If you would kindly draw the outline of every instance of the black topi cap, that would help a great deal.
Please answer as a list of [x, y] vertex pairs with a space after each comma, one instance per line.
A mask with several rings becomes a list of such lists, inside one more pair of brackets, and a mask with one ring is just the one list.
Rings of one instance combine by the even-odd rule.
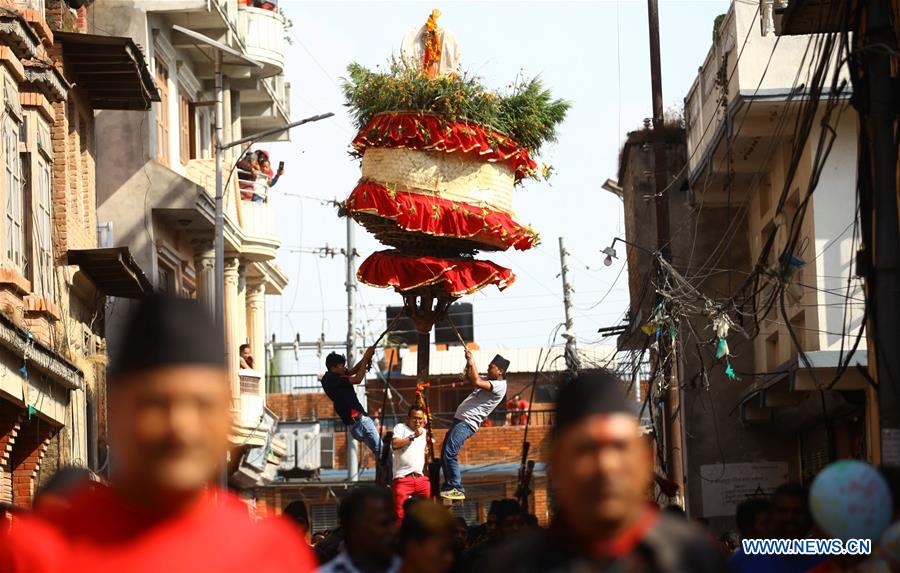
[[112, 380], [127, 375], [160, 367], [182, 365], [207, 365], [226, 369], [223, 337], [217, 335], [217, 330], [207, 310], [194, 300], [162, 296], [152, 296], [143, 300], [129, 317], [122, 335], [121, 346], [111, 361], [108, 378]]
[[555, 431], [557, 432], [589, 416], [600, 414], [624, 413], [636, 416], [636, 403], [627, 399], [621, 380], [613, 373], [604, 369], [579, 372], [575, 377], [564, 383], [559, 392], [557, 400], [556, 411]]
[[492, 359], [491, 363], [495, 365], [506, 373], [511, 362], [498, 354]]

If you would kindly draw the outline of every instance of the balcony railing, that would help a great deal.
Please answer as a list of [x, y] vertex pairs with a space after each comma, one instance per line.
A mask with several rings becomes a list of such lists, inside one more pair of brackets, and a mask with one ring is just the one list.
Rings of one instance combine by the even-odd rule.
[[[285, 58], [284, 19], [276, 9], [264, 9], [245, 4], [239, 4], [238, 22], [240, 34], [244, 41], [248, 56], [264, 65], [262, 76], [272, 76], [282, 73], [284, 69]], [[269, 2], [266, 4], [276, 6], [276, 3]]]

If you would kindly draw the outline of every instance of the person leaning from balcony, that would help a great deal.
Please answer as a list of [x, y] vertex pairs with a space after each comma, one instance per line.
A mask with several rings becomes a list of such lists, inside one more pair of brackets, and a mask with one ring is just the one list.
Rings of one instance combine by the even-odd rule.
[[249, 344], [243, 344], [239, 347], [240, 367], [242, 369], [254, 369], [254, 357], [253, 359], [251, 348]]
[[261, 172], [256, 152], [247, 151], [236, 165], [238, 172], [239, 187], [242, 201], [253, 201], [255, 194], [254, 190], [257, 177]]
[[314, 571], [313, 554], [293, 526], [281, 518], [253, 521], [244, 502], [218, 486], [231, 445], [232, 415], [231, 385], [221, 337], [208, 335], [216, 329], [206, 310], [194, 300], [152, 297], [143, 300], [128, 321], [108, 371], [108, 434], [110, 441], [110, 486], [95, 484], [70, 494], [70, 505], [40, 518], [18, 520], [9, 538], [0, 540], [0, 571], [89, 571], [93, 573], [119, 571], [257, 571], [279, 572]]
[[464, 375], [465, 380], [474, 385], [475, 389], [457, 408], [452, 426], [446, 433], [442, 447], [441, 458], [445, 482], [441, 492], [443, 498], [451, 500], [465, 500], [465, 494], [458, 465], [459, 452], [466, 440], [475, 434], [481, 425], [503, 400], [507, 390], [506, 373], [510, 363], [500, 355], [496, 355], [489, 365], [486, 380], [480, 376], [471, 351], [466, 348], [465, 355], [467, 363]]
[[406, 422], [396, 424], [393, 429], [392, 451], [393, 455], [393, 490], [395, 510], [399, 521], [403, 521], [404, 511], [404, 504], [410, 497], [430, 497], [431, 491], [429, 478], [424, 474], [426, 441], [425, 420], [424, 411], [419, 407], [414, 405], [409, 409]]
[[267, 178], [267, 185], [270, 189], [275, 186], [280, 178], [284, 173], [283, 161], [280, 165], [277, 172], [273, 172], [268, 152], [260, 150], [257, 153], [259, 161], [259, 166], [261, 171]]
[[327, 371], [320, 380], [322, 388], [333, 404], [335, 412], [342, 421], [349, 429], [352, 436], [366, 445], [378, 461], [381, 459], [382, 441], [374, 422], [360, 403], [354, 387], [363, 380], [374, 356], [374, 348], [370, 347], [365, 352], [361, 360], [351, 368], [346, 367], [346, 358], [342, 355], [332, 351], [326, 358], [326, 365]]
[[664, 573], [715, 573], [728, 571], [725, 555], [695, 523], [660, 512], [647, 498], [654, 479], [652, 444], [641, 433], [633, 402], [626, 398], [622, 383], [615, 374], [606, 370], [594, 370], [580, 373], [560, 388], [556, 409], [556, 423], [549, 438], [547, 473], [557, 508], [550, 529], [523, 531], [484, 561], [486, 571], [498, 563], [516, 563], [511, 569], [519, 573], [594, 571], [634, 571]]

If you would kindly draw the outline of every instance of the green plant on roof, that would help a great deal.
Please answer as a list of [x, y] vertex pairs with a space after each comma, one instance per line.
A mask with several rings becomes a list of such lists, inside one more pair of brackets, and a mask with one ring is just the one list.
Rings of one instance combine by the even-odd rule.
[[386, 71], [373, 71], [355, 62], [348, 67], [348, 76], [342, 80], [346, 106], [350, 108], [358, 129], [362, 128], [377, 114], [387, 112], [407, 112], [432, 114], [447, 122], [468, 122], [492, 129], [509, 137], [532, 154], [538, 154], [543, 144], [556, 141], [557, 129], [572, 104], [568, 101], [554, 98], [538, 77], [519, 80], [507, 87], [507, 93], [492, 92], [484, 87], [477, 75], [459, 74], [431, 79], [424, 76], [419, 69], [400, 60], [392, 60]]

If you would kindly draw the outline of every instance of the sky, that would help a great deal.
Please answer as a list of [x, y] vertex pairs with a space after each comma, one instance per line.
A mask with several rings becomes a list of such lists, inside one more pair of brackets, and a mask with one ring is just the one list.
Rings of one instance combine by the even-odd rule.
[[[399, 44], [406, 31], [421, 26], [434, 6], [442, 10], [440, 25], [457, 37], [462, 49], [462, 68], [479, 75], [487, 87], [503, 88], [521, 74], [527, 77], [539, 75], [556, 96], [573, 102], [567, 118], [558, 131], [558, 143], [546, 145], [539, 160], [552, 165], [556, 171], [548, 182], [528, 181], [515, 192], [514, 205], [518, 221], [539, 230], [542, 244], [526, 252], [486, 253], [479, 257], [513, 269], [518, 281], [502, 293], [492, 286], [463, 300], [474, 304], [475, 339], [482, 347], [509, 348], [564, 343], [548, 338], [564, 317], [558, 238], [564, 237], [569, 254], [577, 344], [614, 343], [611, 339], [601, 340], [596, 330], [621, 323], [628, 306], [627, 277], [623, 256], [607, 268], [599, 251], [624, 234], [621, 200], [600, 188], [605, 179], [616, 177], [619, 148], [628, 131], [638, 128], [652, 113], [646, 2], [638, 1], [566, 2], [316, 2], [281, 0], [282, 9], [293, 22], [286, 60], [285, 79], [291, 83], [291, 112], [293, 120], [330, 111], [335, 117], [292, 130], [290, 143], [266, 143], [274, 162], [285, 161], [286, 171], [270, 198], [278, 210], [278, 233], [283, 243], [277, 261], [291, 282], [281, 296], [268, 297], [267, 329], [280, 341], [325, 339], [339, 341], [346, 339], [345, 263], [343, 257], [325, 258], [295, 250], [345, 246], [347, 225], [325, 201], [346, 198], [359, 178], [359, 163], [348, 155], [349, 145], [356, 132], [344, 106], [340, 84], [348, 63], [357, 62], [372, 68], [399, 53]], [[664, 101], [666, 108], [679, 108], [710, 47], [714, 17], [727, 11], [729, 3], [723, 0], [661, 1], [659, 10]], [[367, 345], [385, 328], [384, 306], [401, 304], [400, 294], [359, 284], [359, 333]], [[382, 247], [360, 226], [354, 228], [359, 261]], [[313, 373], [319, 361], [312, 352], [300, 360]]]

